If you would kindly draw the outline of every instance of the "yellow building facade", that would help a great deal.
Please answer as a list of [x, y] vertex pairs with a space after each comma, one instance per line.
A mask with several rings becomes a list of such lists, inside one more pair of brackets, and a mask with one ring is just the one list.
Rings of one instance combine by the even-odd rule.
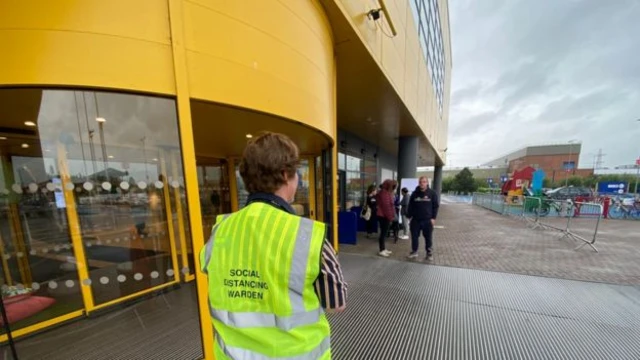
[[[331, 240], [338, 249], [338, 210], [357, 205], [364, 186], [382, 180], [383, 168], [408, 178], [408, 169], [421, 165], [443, 165], [446, 142], [451, 63], [446, 0], [369, 1], [365, 0], [108, 0], [4, 0], [0, 2], [0, 206], [0, 245], [3, 309], [1, 343], [16, 350], [19, 358], [137, 358], [212, 359], [213, 336], [207, 306], [206, 279], [198, 270], [197, 253], [208, 236], [216, 215], [240, 209], [248, 196], [236, 169], [246, 140], [264, 130], [290, 135], [302, 150], [299, 190], [293, 205], [300, 215], [331, 223]], [[429, 67], [429, 43], [421, 45], [421, 10], [427, 19], [439, 19], [441, 76]], [[341, 184], [340, 170], [352, 181]], [[406, 152], [416, 154], [406, 163]]]

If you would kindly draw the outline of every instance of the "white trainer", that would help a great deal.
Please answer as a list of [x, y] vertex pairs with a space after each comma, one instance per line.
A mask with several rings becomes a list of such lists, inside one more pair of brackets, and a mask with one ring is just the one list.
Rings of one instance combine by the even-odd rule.
[[382, 250], [384, 251], [380, 251], [378, 254], [379, 256], [384, 257], [389, 257], [389, 254], [385, 251], [387, 250]]

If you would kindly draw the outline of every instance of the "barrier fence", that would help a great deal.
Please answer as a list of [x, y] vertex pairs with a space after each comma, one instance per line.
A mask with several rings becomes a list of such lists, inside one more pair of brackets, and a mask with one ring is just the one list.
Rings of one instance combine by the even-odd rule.
[[505, 212], [505, 206], [504, 197], [499, 194], [484, 194], [477, 193], [473, 194], [472, 203], [479, 206], [498, 213], [503, 215]]
[[[600, 222], [604, 213], [604, 207], [601, 203], [565, 200], [554, 200], [537, 197], [517, 197], [516, 200], [507, 202], [504, 196], [496, 194], [473, 194], [472, 204], [479, 206], [506, 216], [512, 216], [525, 222], [530, 229], [552, 230], [561, 232], [561, 239], [568, 238], [582, 243], [574, 249], [578, 250], [588, 244], [595, 252], [599, 252], [595, 246]], [[578, 234], [572, 226], [572, 219], [578, 218], [595, 219], [595, 226], [592, 230], [581, 227]]]

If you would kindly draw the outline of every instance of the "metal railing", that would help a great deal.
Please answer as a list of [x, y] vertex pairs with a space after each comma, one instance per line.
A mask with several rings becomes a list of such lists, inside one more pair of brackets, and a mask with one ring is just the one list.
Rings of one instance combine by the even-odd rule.
[[[554, 200], [537, 197], [519, 197], [519, 203], [506, 203], [504, 197], [500, 195], [480, 194], [474, 194], [472, 204], [506, 215], [511, 216], [526, 222], [528, 228], [559, 231], [562, 235], [560, 239], [568, 238], [582, 243], [573, 250], [578, 250], [588, 244], [595, 252], [599, 251], [595, 246], [599, 227], [604, 211], [603, 205], [599, 203], [587, 202], [574, 202], [570, 200]], [[591, 231], [579, 230], [583, 235], [576, 233], [576, 229], [572, 228], [572, 220], [576, 217], [581, 217], [595, 219], [595, 229]], [[586, 231], [590, 235], [584, 235]], [[564, 217], [566, 222], [561, 221]]]
[[473, 195], [472, 202], [473, 204], [495, 212], [501, 214], [505, 214], [505, 206], [504, 197], [499, 194], [488, 194], [474, 193]]

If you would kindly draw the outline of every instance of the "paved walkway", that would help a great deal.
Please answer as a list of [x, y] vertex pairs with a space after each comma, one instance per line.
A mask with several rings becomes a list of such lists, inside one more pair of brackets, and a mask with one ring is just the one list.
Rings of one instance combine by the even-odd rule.
[[[559, 232], [549, 230], [529, 229], [524, 222], [468, 204], [443, 201], [437, 226], [443, 226], [434, 230], [434, 258], [430, 263], [438, 265], [568, 279], [621, 284], [640, 284], [640, 221], [605, 220], [601, 223], [597, 244], [599, 252], [595, 253], [587, 246], [577, 251], [573, 249], [580, 244], [568, 239], [560, 239]], [[341, 245], [340, 251], [346, 253], [354, 253], [376, 256], [378, 249], [377, 239], [368, 239], [361, 233], [357, 245]], [[390, 238], [387, 242], [387, 249], [393, 251], [392, 259], [404, 260], [410, 249], [410, 240], [401, 240], [395, 245]], [[595, 219], [578, 219], [573, 221], [577, 233], [585, 236], [595, 228]], [[424, 263], [424, 240], [421, 239], [420, 249], [421, 253], [419, 262]], [[560, 225], [566, 222], [561, 219], [543, 219]]]

